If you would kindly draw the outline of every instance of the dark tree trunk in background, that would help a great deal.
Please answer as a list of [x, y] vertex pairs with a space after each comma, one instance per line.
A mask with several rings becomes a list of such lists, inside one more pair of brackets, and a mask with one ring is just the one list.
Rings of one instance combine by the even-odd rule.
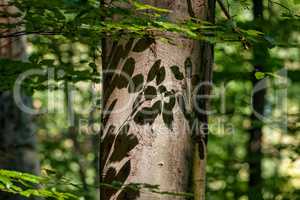
[[[36, 143], [31, 116], [28, 115], [20, 110], [15, 103], [12, 91], [0, 92], [0, 169], [5, 169], [37, 174], [39, 169], [39, 166], [36, 153]], [[25, 58], [25, 42], [23, 38], [8, 38], [4, 39], [0, 39], [0, 58], [7, 58], [16, 60]], [[25, 200], [25, 198], [0, 192], [0, 200]], [[17, 11], [15, 8], [2, 6], [0, 11], [5, 11], [10, 13], [14, 13]], [[17, 20], [10, 17], [11, 18], [0, 18], [0, 23], [13, 23]], [[31, 98], [23, 95], [23, 102], [30, 106]], [[0, 1], [1, 5], [5, 5], [5, 1]]]
[[[252, 100], [252, 109], [251, 122], [252, 126], [249, 132], [248, 155], [249, 171], [249, 181], [248, 185], [249, 189], [249, 195], [248, 193], [249, 200], [258, 200], [263, 199], [262, 194], [263, 181], [262, 174], [262, 160], [263, 156], [262, 151], [262, 140], [263, 132], [262, 134], [263, 121], [259, 117], [264, 115], [266, 89], [262, 89], [253, 93]], [[257, 80], [255, 77], [255, 71], [267, 71], [268, 66], [267, 62], [268, 54], [268, 49], [264, 46], [259, 44], [255, 44], [253, 48], [253, 62], [254, 70], [252, 76], [252, 81], [253, 89], [259, 82], [262, 86], [267, 83], [263, 80]], [[264, 9], [262, 0], [253, 0], [253, 8], [254, 22], [256, 26], [255, 28], [260, 31], [264, 20], [263, 13]]]
[[[263, 186], [262, 179], [262, 156], [263, 158], [262, 151], [262, 122], [257, 118], [255, 114], [251, 114], [251, 120], [252, 126], [250, 130], [249, 142], [248, 151], [249, 175], [249, 184], [248, 182], [249, 190], [249, 200], [257, 200], [262, 199], [262, 184]], [[256, 92], [252, 98], [253, 105], [253, 109], [258, 113], [262, 114], [264, 110], [265, 98], [264, 99], [265, 95], [266, 92], [267, 91], [263, 90], [259, 92]], [[253, 80], [253, 84], [254, 84], [258, 81]]]

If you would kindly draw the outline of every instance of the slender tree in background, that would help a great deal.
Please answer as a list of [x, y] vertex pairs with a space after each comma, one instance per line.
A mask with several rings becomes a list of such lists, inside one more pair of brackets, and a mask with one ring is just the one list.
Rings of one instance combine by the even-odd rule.
[[[0, 92], [0, 160], [0, 168], [37, 174], [39, 167], [35, 147], [36, 149], [36, 142], [33, 130], [33, 128], [30, 116], [20, 110], [15, 103], [12, 91], [6, 91], [4, 92]], [[24, 38], [2, 38], [0, 41], [0, 58], [14, 59], [16, 60], [25, 58], [25, 43]], [[6, 1], [1, 1], [1, 13], [8, 13], [12, 15], [17, 12], [16, 8], [9, 6], [5, 6]], [[11, 195], [0, 193], [0, 200], [18, 200], [25, 199], [16, 195]], [[12, 17], [8, 17], [4, 18], [0, 18], [1, 23], [5, 23], [12, 24], [16, 23], [16, 19]], [[30, 105], [30, 98], [23, 95], [23, 101]], [[0, 30], [4, 32], [8, 30]]]
[[[207, 44], [183, 38], [175, 34], [164, 33], [170, 40], [170, 44], [164, 40], [147, 37], [136, 39], [123, 38], [117, 42], [107, 37], [102, 43], [103, 53], [103, 104], [104, 108], [103, 119], [103, 130], [100, 150], [101, 154], [100, 164], [101, 182], [107, 184], [120, 184], [120, 189], [101, 187], [101, 200], [118, 199], [165, 199], [185, 199], [185, 196], [155, 194], [144, 189], [157, 189], [174, 193], [192, 192], [190, 188], [192, 181], [194, 186], [195, 200], [204, 199], [205, 183], [205, 170], [206, 147], [205, 134], [207, 126], [201, 123], [207, 123], [207, 118], [204, 113], [207, 103], [202, 99], [196, 97], [200, 94], [207, 93], [209, 89], [208, 84], [199, 85], [199, 81], [209, 81], [211, 77], [211, 68], [213, 56], [212, 46]], [[172, 21], [181, 21], [192, 17], [200, 19], [209, 20], [213, 19], [214, 1], [192, 0], [185, 1], [177, 0], [173, 1], [148, 1], [144, 2], [154, 6], [172, 10], [166, 17]], [[197, 155], [193, 163], [193, 154]], [[194, 171], [194, 175], [190, 172]]]
[[[264, 112], [265, 104], [265, 97], [266, 93], [265, 84], [266, 84], [265, 80], [257, 80], [253, 74], [252, 82], [253, 88], [259, 84], [264, 88], [258, 91], [254, 91], [252, 98], [252, 107], [253, 111], [251, 117], [251, 121], [252, 125], [249, 134], [248, 154], [249, 170], [249, 181], [248, 185], [249, 189], [249, 196], [248, 194], [250, 200], [256, 200], [263, 199], [262, 194], [262, 188], [263, 184], [262, 175], [262, 133], [263, 121], [258, 116], [263, 116]], [[256, 44], [253, 48], [253, 57], [254, 73], [258, 71], [267, 71], [267, 66], [268, 50], [266, 46], [260, 44]], [[264, 21], [263, 13], [264, 9], [263, 2], [262, 0], [253, 0], [253, 7], [254, 23], [259, 31], [261, 31], [261, 27]]]

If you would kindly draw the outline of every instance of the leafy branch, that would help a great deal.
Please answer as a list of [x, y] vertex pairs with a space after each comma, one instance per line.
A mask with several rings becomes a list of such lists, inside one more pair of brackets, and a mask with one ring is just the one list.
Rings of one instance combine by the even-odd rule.
[[[47, 3], [43, 0], [35, 4], [34, 2], [26, 0], [25, 1], [15, 0], [10, 3], [20, 9], [20, 16], [19, 23], [24, 27], [26, 27], [26, 31], [14, 32], [3, 34], [0, 33], [0, 38], [13, 37], [18, 37], [24, 35], [38, 34], [41, 35], [62, 35], [68, 38], [75, 38], [78, 40], [85, 40], [93, 38], [98, 39], [107, 36], [117, 38], [125, 33], [130, 37], [139, 37], [147, 35], [154, 37], [164, 37], [166, 32], [175, 33], [187, 38], [199, 40], [206, 40], [212, 42], [221, 42], [228, 41], [232, 36], [227, 26], [221, 24], [215, 25], [205, 21], [201, 21], [194, 19], [178, 22], [170, 22], [165, 15], [171, 11], [146, 4], [133, 0], [116, 0], [110, 4], [100, 8], [94, 3], [69, 3], [59, 2]], [[16, 28], [10, 24], [2, 24], [3, 27], [12, 30]], [[238, 37], [248, 38], [240, 31]], [[121, 1], [126, 6], [118, 6]], [[119, 20], [113, 20], [115, 16], [118, 16]], [[223, 9], [229, 19], [230, 15]], [[220, 0], [217, 1], [224, 7]]]
[[59, 200], [66, 200], [79, 199], [78, 197], [70, 193], [56, 191], [56, 189], [54, 188], [46, 189], [41, 186], [48, 182], [48, 178], [44, 177], [41, 177], [25, 173], [14, 171], [0, 169], [0, 190], [6, 192], [14, 194], [18, 194], [25, 197], [31, 197], [35, 196], [38, 197], [51, 198]]

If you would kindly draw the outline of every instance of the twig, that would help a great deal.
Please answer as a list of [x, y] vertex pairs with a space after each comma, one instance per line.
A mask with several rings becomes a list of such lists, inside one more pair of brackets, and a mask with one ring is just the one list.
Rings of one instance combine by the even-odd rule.
[[0, 38], [5, 38], [18, 37], [26, 35], [31, 35], [35, 34], [40, 35], [60, 35], [63, 33], [61, 32], [50, 32], [52, 31], [47, 32], [33, 31], [27, 32], [29, 31], [20, 31], [18, 32], [14, 32], [9, 34], [1, 35], [0, 34]]
[[[245, 49], [249, 49], [250, 45], [250, 44], [247, 40], [245, 36], [243, 34], [238, 27], [237, 28], [235, 24], [232, 28], [233, 31], [239, 35], [239, 41], [241, 42]], [[219, 4], [221, 9], [227, 18], [228, 20], [232, 20], [232, 18], [229, 12], [226, 8], [222, 0], [217, 0], [218, 4]]]
[[293, 13], [291, 9], [290, 9], [284, 5], [278, 2], [277, 2], [270, 0], [271, 4], [275, 4], [285, 9], [290, 13], [288, 14], [292, 14]]
[[218, 3], [221, 9], [225, 15], [228, 19], [229, 20], [233, 19], [232, 18], [231, 15], [230, 15], [228, 10], [226, 8], [222, 0], [217, 0]]

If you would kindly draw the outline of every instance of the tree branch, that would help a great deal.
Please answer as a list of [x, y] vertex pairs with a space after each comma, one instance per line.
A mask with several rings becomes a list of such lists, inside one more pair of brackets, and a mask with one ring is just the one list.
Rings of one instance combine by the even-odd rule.
[[228, 19], [229, 20], [233, 19], [232, 18], [229, 12], [226, 8], [222, 0], [217, 0], [218, 3], [221, 9], [225, 15]]
[[19, 32], [15, 32], [7, 34], [1, 35], [0, 33], [0, 38], [5, 38], [20, 37], [26, 35], [31, 35], [35, 34], [40, 35], [60, 35], [63, 33], [61, 32], [56, 32], [48, 31], [50, 32], [34, 31], [17, 31]]

